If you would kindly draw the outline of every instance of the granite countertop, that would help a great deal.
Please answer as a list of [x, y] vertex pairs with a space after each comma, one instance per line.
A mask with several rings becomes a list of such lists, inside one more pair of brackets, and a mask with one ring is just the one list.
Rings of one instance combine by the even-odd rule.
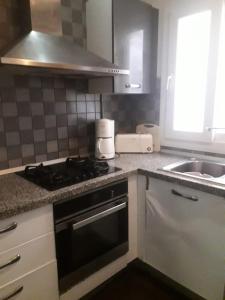
[[49, 204], [62, 199], [70, 199], [82, 193], [112, 182], [116, 180], [120, 180], [138, 172], [141, 174], [163, 179], [172, 182], [181, 183], [184, 185], [214, 194], [220, 196], [225, 197], [225, 186], [224, 186], [199, 179], [188, 178], [181, 175], [168, 173], [168, 172], [157, 170], [169, 164], [187, 159], [181, 156], [173, 155], [162, 153], [155, 153], [153, 154], [125, 154], [114, 160], [110, 161], [110, 165], [121, 168], [122, 170], [108, 175], [89, 180], [85, 182], [66, 187], [56, 191], [50, 192], [18, 176], [14, 173], [0, 176], [0, 220], [24, 212]]

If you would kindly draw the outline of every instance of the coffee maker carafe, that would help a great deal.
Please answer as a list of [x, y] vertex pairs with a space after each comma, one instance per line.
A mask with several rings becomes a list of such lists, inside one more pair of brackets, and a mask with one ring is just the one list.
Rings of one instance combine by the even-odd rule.
[[95, 127], [96, 133], [96, 140], [95, 155], [97, 159], [111, 159], [115, 157], [114, 133], [114, 127], [115, 125], [113, 120], [105, 119], [101, 119], [96, 121]]

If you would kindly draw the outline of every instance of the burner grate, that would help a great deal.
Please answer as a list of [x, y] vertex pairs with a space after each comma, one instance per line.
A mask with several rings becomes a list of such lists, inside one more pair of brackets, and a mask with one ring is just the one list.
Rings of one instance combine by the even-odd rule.
[[94, 178], [112, 173], [121, 170], [118, 168], [110, 167], [106, 161], [101, 161], [90, 158], [91, 157], [78, 158], [68, 157], [65, 162], [49, 165], [45, 165], [42, 163], [39, 165], [32, 165], [26, 166], [24, 171], [15, 173], [18, 175], [46, 189], [51, 191], [85, 181]]

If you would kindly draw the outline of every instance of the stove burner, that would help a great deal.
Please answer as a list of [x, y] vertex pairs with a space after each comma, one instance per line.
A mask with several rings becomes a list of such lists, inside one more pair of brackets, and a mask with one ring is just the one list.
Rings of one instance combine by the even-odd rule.
[[109, 166], [107, 162], [106, 161], [102, 161], [93, 159], [87, 157], [83, 158], [67, 158], [66, 163], [68, 167], [73, 166], [71, 167], [78, 166], [82, 168], [86, 168], [87, 170], [94, 169], [95, 171], [102, 172], [106, 172], [109, 170]]
[[41, 164], [36, 166], [32, 165], [28, 166], [25, 167], [25, 174], [28, 176], [35, 176], [40, 175], [40, 176], [49, 174], [51, 172], [51, 168], [47, 166], [44, 166], [42, 162]]
[[73, 165], [81, 166], [85, 164], [87, 160], [88, 162], [89, 158], [87, 157], [82, 158], [80, 157], [76, 158], [70, 157], [66, 159], [66, 163], [67, 165], [71, 165], [75, 166]]
[[51, 191], [74, 184], [87, 180], [112, 173], [121, 169], [110, 167], [106, 161], [101, 161], [93, 159], [88, 157], [79, 158], [68, 157], [65, 162], [55, 164], [51, 165], [43, 165], [43, 162], [39, 165], [32, 165], [26, 166], [25, 170], [16, 174], [34, 183]]

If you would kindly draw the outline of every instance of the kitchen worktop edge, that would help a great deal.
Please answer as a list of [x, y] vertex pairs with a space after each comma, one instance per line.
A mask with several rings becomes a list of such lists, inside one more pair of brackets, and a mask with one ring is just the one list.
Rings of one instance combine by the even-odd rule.
[[90, 191], [99, 187], [130, 176], [138, 173], [143, 175], [161, 179], [201, 190], [225, 198], [225, 187], [221, 186], [195, 178], [185, 178], [184, 176], [177, 174], [171, 174], [159, 169], [169, 164], [179, 161], [184, 160], [184, 157], [180, 156], [162, 153], [155, 153], [153, 154], [125, 154], [116, 159], [109, 162], [110, 165], [121, 168], [123, 170], [113, 173], [70, 186], [61, 189], [56, 191], [50, 192], [14, 174], [9, 174], [0, 176], [0, 220], [38, 208], [45, 205], [51, 204], [62, 199], [69, 199], [74, 198], [82, 193]]

